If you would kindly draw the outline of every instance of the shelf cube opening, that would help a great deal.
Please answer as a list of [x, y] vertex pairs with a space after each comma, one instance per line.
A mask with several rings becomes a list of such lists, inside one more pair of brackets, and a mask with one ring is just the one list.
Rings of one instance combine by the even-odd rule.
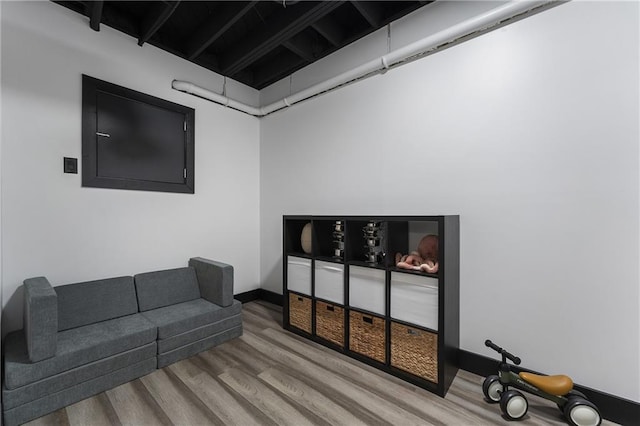
[[309, 220], [294, 220], [290, 219], [285, 222], [285, 253], [290, 253], [302, 255], [311, 255], [311, 253], [307, 253], [303, 250], [302, 241], [302, 232], [306, 224], [311, 223]]

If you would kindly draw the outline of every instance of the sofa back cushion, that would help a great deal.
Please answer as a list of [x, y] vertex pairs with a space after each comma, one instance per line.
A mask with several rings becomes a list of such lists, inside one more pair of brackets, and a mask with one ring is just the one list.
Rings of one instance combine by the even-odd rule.
[[139, 306], [141, 312], [161, 307], [193, 300], [201, 297], [194, 267], [186, 267], [177, 269], [165, 270], [139, 274], [134, 276]]
[[133, 278], [129, 276], [120, 277], [72, 284], [54, 287], [58, 301], [58, 330], [61, 331], [95, 323], [119, 317], [138, 313], [138, 308]]

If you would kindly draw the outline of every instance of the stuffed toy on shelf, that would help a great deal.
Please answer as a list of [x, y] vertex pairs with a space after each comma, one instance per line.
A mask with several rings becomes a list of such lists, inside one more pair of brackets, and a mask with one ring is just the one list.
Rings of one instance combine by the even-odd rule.
[[429, 273], [438, 273], [438, 236], [429, 234], [423, 237], [419, 243], [416, 251], [412, 251], [409, 255], [402, 255], [401, 253], [397, 253], [395, 257], [397, 267], [400, 268], [426, 272]]

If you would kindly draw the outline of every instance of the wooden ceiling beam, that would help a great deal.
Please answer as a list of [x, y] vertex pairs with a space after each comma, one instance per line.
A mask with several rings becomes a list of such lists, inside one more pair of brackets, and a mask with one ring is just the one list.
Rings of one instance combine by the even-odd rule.
[[279, 55], [275, 60], [260, 67], [254, 71], [252, 83], [253, 87], [262, 88], [289, 75], [291, 71], [299, 69], [309, 63], [305, 59], [300, 57], [296, 54], [289, 54], [287, 55]]
[[319, 20], [311, 25], [311, 27], [335, 47], [340, 46], [345, 37], [343, 29], [337, 25], [333, 24], [329, 19], [325, 18], [326, 19]]
[[359, 13], [368, 23], [370, 27], [376, 28], [379, 26], [381, 19], [382, 13], [379, 7], [375, 2], [365, 1], [351, 1], [351, 3]]
[[105, 2], [101, 0], [99, 1], [91, 1], [89, 4], [89, 9], [90, 27], [95, 31], [100, 31], [100, 23], [102, 18], [102, 14], [104, 3]]
[[146, 16], [141, 26], [140, 36], [138, 39], [138, 45], [141, 46], [151, 38], [164, 24], [178, 7], [180, 3], [180, 0], [174, 1], [163, 3], [154, 3], [150, 12]]
[[256, 5], [257, 1], [250, 1], [248, 2], [229, 2], [229, 8], [222, 12], [214, 15], [203, 25], [200, 27], [187, 43], [186, 55], [189, 60], [193, 60], [212, 44], [248, 12]]
[[290, 40], [283, 43], [284, 47], [301, 58], [310, 63], [313, 59], [313, 56], [303, 47], [296, 43]]
[[308, 62], [313, 62], [315, 59], [318, 43], [316, 39], [305, 32], [302, 32], [283, 43], [283, 46], [301, 58]]
[[247, 67], [303, 30], [310, 25], [328, 14], [343, 4], [343, 1], [323, 1], [319, 2], [301, 2], [292, 7], [288, 7], [274, 18], [266, 22], [264, 27], [252, 33], [239, 43], [225, 55], [221, 58], [222, 70], [223, 74], [232, 76]]

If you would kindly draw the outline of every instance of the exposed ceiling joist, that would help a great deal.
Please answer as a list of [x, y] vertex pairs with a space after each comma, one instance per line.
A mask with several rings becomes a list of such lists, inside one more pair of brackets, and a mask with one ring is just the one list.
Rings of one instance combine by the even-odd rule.
[[89, 4], [90, 12], [89, 10], [90, 22], [90, 27], [95, 31], [100, 31], [100, 23], [102, 18], [102, 14], [104, 3], [103, 1], [90, 1]]
[[145, 19], [142, 25], [141, 35], [138, 39], [138, 45], [141, 46], [151, 38], [169, 18], [177, 8], [181, 0], [177, 0], [163, 4], [159, 3], [154, 5], [152, 11]]
[[[276, 61], [274, 61], [262, 67], [252, 75], [252, 81], [261, 86], [265, 81], [271, 80], [275, 74], [278, 79], [286, 77], [286, 75]], [[303, 59], [296, 56], [285, 59], [279, 57], [277, 62], [284, 62], [290, 68], [298, 68], [308, 63]]]
[[267, 0], [200, 1], [160, 0], [128, 1], [54, 0], [52, 1], [83, 16], [82, 21], [88, 20], [91, 28], [97, 32], [104, 25], [129, 35], [141, 46], [149, 44], [212, 71], [259, 90], [332, 53], [422, 6], [432, 0], [383, 0], [371, 1]]
[[287, 41], [282, 45], [286, 48], [308, 62], [313, 62], [315, 58], [314, 51], [314, 41], [312, 37], [308, 35], [303, 32], [298, 34]]
[[273, 20], [268, 21], [263, 29], [259, 29], [250, 34], [226, 55], [220, 59], [223, 65], [222, 72], [226, 75], [232, 76], [242, 69], [248, 66], [310, 25], [342, 5], [343, 1], [332, 1], [330, 2], [301, 2], [292, 7], [287, 8]]
[[340, 26], [333, 23], [327, 19], [323, 19], [317, 21], [310, 26], [315, 30], [321, 35], [330, 43], [335, 47], [340, 46], [345, 37], [345, 32]]
[[251, 1], [246, 3], [240, 2], [229, 2], [228, 7], [225, 11], [218, 14], [213, 15], [205, 24], [200, 27], [187, 43], [187, 59], [192, 60], [198, 56], [228, 30], [249, 11], [254, 7], [257, 1]]
[[368, 1], [367, 2], [359, 1], [351, 1], [351, 3], [360, 14], [368, 23], [372, 27], [378, 27], [380, 23], [382, 14], [376, 2], [372, 2]]
[[291, 40], [284, 42], [283, 46], [296, 55], [301, 58], [310, 63], [313, 59], [313, 56], [303, 47], [296, 43]]

